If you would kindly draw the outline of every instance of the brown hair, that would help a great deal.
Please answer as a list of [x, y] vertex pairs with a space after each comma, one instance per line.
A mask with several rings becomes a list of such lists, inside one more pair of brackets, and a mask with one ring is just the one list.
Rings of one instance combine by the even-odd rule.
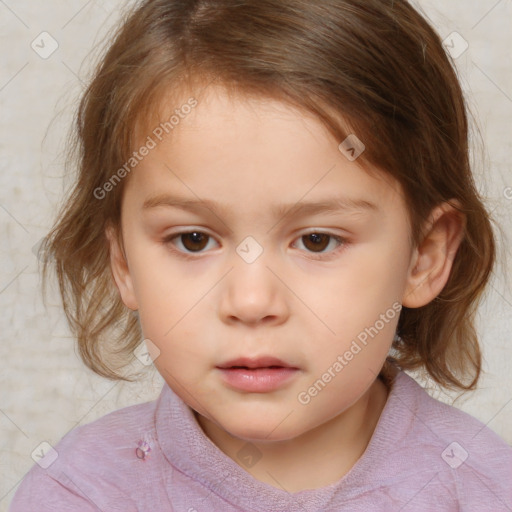
[[[437, 298], [423, 308], [403, 308], [398, 325], [398, 337], [383, 370], [393, 361], [406, 370], [424, 368], [437, 383], [449, 388], [474, 389], [481, 370], [481, 356], [474, 323], [475, 312], [495, 261], [495, 243], [490, 218], [476, 190], [469, 162], [467, 115], [463, 95], [453, 66], [438, 35], [406, 0], [223, 0], [145, 0], [128, 12], [80, 102], [72, 142], [80, 166], [76, 183], [43, 247], [45, 281], [49, 264], [55, 266], [65, 311], [86, 366], [107, 378], [129, 380], [118, 371], [129, 362], [142, 337], [136, 316], [123, 305], [111, 274], [105, 230], [108, 222], [119, 228], [121, 199], [125, 180], [121, 180], [103, 199], [94, 195], [130, 157], [135, 147], [135, 130], [143, 134], [163, 101], [179, 91], [193, 91], [196, 84], [216, 80], [231, 91], [275, 98], [314, 114], [340, 142], [353, 132], [363, 141], [367, 149], [358, 159], [362, 166], [375, 165], [399, 181], [405, 193], [414, 244], [421, 240], [421, 226], [435, 205], [455, 199], [466, 218], [465, 236], [458, 251], [449, 280]], [[119, 356], [118, 366], [112, 363]]]

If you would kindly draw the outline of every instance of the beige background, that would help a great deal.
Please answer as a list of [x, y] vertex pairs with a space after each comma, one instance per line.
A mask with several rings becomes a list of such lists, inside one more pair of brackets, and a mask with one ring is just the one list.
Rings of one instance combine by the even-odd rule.
[[[6, 510], [18, 484], [33, 463], [31, 453], [44, 440], [54, 446], [67, 431], [121, 407], [156, 398], [163, 381], [153, 368], [143, 382], [128, 385], [104, 380], [87, 370], [78, 358], [55, 297], [45, 310], [40, 295], [40, 280], [33, 248], [49, 228], [64, 188], [62, 165], [65, 134], [76, 99], [87, 80], [88, 65], [82, 63], [91, 48], [105, 36], [118, 19], [121, 1], [51, 0], [0, 0], [0, 239], [0, 319], [1, 323], [0, 370], [0, 511]], [[495, 218], [501, 226], [500, 241], [501, 265], [497, 269], [487, 298], [480, 311], [479, 326], [485, 358], [485, 372], [478, 391], [465, 396], [454, 404], [481, 420], [512, 445], [512, 340], [510, 335], [512, 308], [511, 281], [505, 270], [511, 266], [512, 188], [510, 125], [512, 117], [512, 74], [510, 61], [512, 4], [509, 0], [420, 0], [419, 4], [444, 39], [456, 30], [470, 46], [455, 60], [472, 110], [477, 118], [486, 146], [486, 161], [476, 168], [477, 180]], [[45, 30], [58, 42], [58, 49], [45, 60], [31, 48], [31, 42]], [[451, 397], [433, 392], [447, 402]], [[456, 49], [464, 48], [455, 40], [451, 37]], [[51, 41], [47, 38], [45, 48], [49, 50]]]

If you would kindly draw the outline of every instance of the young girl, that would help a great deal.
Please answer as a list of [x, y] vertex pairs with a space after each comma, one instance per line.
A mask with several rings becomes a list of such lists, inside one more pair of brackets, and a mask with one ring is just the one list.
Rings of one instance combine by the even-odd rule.
[[48, 447], [17, 490], [10, 511], [223, 511], [512, 511], [512, 448], [479, 421], [430, 397], [404, 370], [424, 369], [435, 382], [449, 389], [475, 389], [481, 369], [481, 354], [472, 320], [496, 258], [490, 219], [476, 191], [469, 164], [467, 117], [459, 83], [439, 36], [405, 0], [189, 0], [145, 0], [124, 21], [81, 102], [77, 120], [79, 171], [75, 187], [45, 245], [46, 269], [55, 266], [66, 312], [86, 364], [101, 376], [126, 380], [118, 356], [152, 362], [166, 381], [158, 400], [118, 410], [69, 432], [55, 447]]

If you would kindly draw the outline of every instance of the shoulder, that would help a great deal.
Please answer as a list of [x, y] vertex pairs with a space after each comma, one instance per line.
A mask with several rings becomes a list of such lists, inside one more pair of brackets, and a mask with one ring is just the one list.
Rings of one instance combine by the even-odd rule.
[[157, 400], [155, 400], [122, 408], [111, 412], [89, 423], [76, 427], [68, 432], [61, 440], [58, 445], [64, 450], [69, 447], [93, 448], [96, 447], [106, 449], [112, 446], [118, 446], [128, 442], [140, 433], [152, 428], [154, 425]]
[[431, 397], [413, 378], [402, 372], [395, 383], [393, 409], [394, 413], [400, 416], [402, 421], [402, 438], [400, 444], [404, 452], [408, 452], [408, 457], [412, 462], [410, 469], [415, 470], [413, 466], [430, 469], [433, 481], [438, 483], [439, 488], [450, 489], [456, 499], [462, 506], [461, 510], [482, 510], [489, 506], [494, 510], [506, 510], [512, 508], [512, 447], [486, 425], [466, 412]]
[[[74, 428], [65, 435], [54, 448], [61, 462], [74, 463], [78, 460], [82, 463], [89, 461], [97, 461], [115, 454], [119, 460], [126, 449], [133, 447], [132, 453], [136, 446], [135, 440], [146, 432], [154, 429], [156, 401], [150, 401], [116, 410], [101, 417], [96, 420]], [[79, 455], [79, 459], [75, 457]]]
[[406, 374], [402, 374], [402, 381], [399, 390], [405, 405], [409, 410], [418, 428], [422, 428], [418, 423], [431, 431], [432, 436], [445, 442], [459, 441], [474, 449], [475, 454], [484, 453], [488, 455], [492, 452], [498, 452], [507, 458], [512, 457], [512, 447], [486, 425], [476, 418], [452, 405], [439, 401], [431, 396], [411, 377]]
[[68, 432], [55, 447], [58, 458], [53, 466], [48, 468], [49, 474], [55, 476], [62, 473], [61, 468], [65, 468], [72, 473], [85, 475], [100, 474], [108, 478], [114, 485], [118, 485], [117, 481], [133, 477], [138, 467], [135, 463], [139, 461], [136, 454], [139, 443], [150, 442], [156, 437], [155, 426], [155, 414], [158, 400], [154, 400], [116, 410], [94, 421], [77, 427]]
[[[139, 482], [143, 482], [145, 478], [150, 477], [147, 473], [148, 467], [144, 460], [139, 459], [136, 452], [140, 441], [153, 439], [155, 430], [155, 415], [158, 399], [116, 410], [92, 422], [73, 428], [54, 446], [44, 442], [37, 461], [25, 476], [16, 493], [13, 502], [25, 506], [14, 510], [24, 510], [33, 505], [34, 496], [51, 491], [53, 511], [60, 506], [71, 506], [76, 503], [76, 510], [88, 511], [91, 505], [95, 511], [100, 503], [107, 507], [105, 500], [121, 500], [125, 511], [131, 510], [129, 497]], [[48, 510], [43, 507], [38, 510]]]

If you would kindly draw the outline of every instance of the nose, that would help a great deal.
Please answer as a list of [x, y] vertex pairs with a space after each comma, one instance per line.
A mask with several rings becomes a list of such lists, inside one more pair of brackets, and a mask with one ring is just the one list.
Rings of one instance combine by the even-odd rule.
[[288, 289], [279, 277], [279, 273], [270, 266], [268, 260], [262, 255], [255, 262], [248, 263], [236, 255], [233, 267], [221, 284], [221, 296], [219, 304], [219, 314], [223, 322], [232, 324], [237, 323], [256, 325], [261, 323], [278, 325], [286, 321], [289, 315], [288, 296]]

